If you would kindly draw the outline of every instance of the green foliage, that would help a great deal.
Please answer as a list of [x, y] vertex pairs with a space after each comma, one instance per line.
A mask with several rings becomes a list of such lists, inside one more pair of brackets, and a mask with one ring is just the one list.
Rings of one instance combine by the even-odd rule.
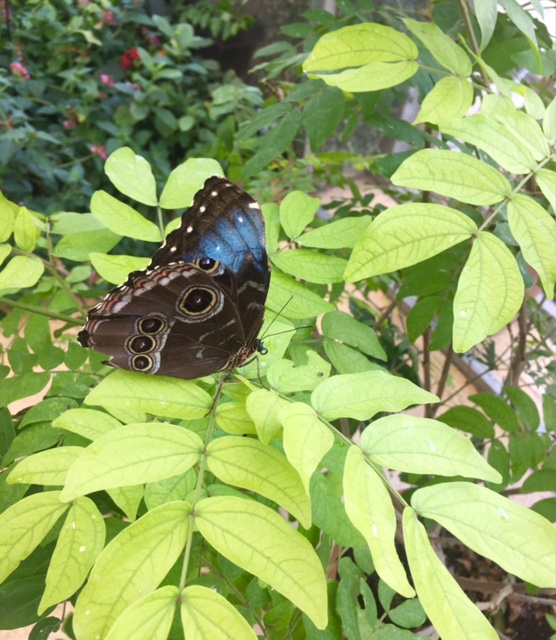
[[[488, 13], [484, 3], [476, 3], [477, 48], [470, 50], [452, 40], [456, 25], [439, 12], [435, 22], [403, 21], [409, 35], [384, 24], [361, 23], [355, 6], [344, 2], [338, 19], [322, 11], [307, 12], [308, 21], [286, 31], [304, 36], [304, 51], [276, 43], [268, 77], [304, 62], [309, 79], [284, 85], [284, 100], [270, 98], [255, 118], [246, 117], [238, 135], [209, 148], [219, 160], [227, 153], [228, 173], [250, 177], [252, 194], [270, 194], [269, 178], [282, 176], [282, 204], [263, 204], [272, 273], [263, 335], [268, 354], [223, 381], [216, 376], [190, 381], [109, 370], [102, 355], [75, 345], [75, 330], [107, 285], [123, 281], [130, 270], [145, 268], [145, 259], [124, 253], [139, 240], [151, 252], [176, 222], [164, 220], [165, 210], [184, 209], [207, 176], [223, 170], [214, 159], [165, 155], [139, 111], [160, 112], [154, 128], [167, 140], [181, 145], [188, 130], [167, 130], [179, 82], [197, 42], [187, 25], [135, 15], [136, 23], [160, 30], [175, 57], [143, 49], [134, 72], [162, 83], [147, 101], [124, 104], [123, 137], [113, 136], [104, 178], [80, 186], [92, 213], [40, 213], [0, 197], [0, 298], [5, 355], [0, 373], [0, 604], [1, 629], [35, 623], [35, 637], [60, 624], [50, 613], [57, 603], [69, 600], [76, 606], [68, 633], [74, 638], [255, 638], [254, 627], [264, 638], [413, 638], [421, 625], [432, 623], [444, 640], [498, 637], [488, 618], [468, 598], [436, 553], [421, 519], [439, 526], [510, 574], [537, 587], [554, 588], [553, 498], [526, 509], [503, 494], [518, 481], [521, 492], [554, 491], [554, 387], [550, 366], [535, 373], [546, 395], [541, 410], [519, 382], [525, 362], [514, 359], [501, 396], [479, 392], [468, 399], [474, 406], [446, 404], [442, 387], [421, 380], [416, 340], [425, 335], [427, 350], [467, 351], [477, 344], [490, 364], [498, 360], [484, 340], [520, 315], [523, 345], [532, 331], [547, 334], [547, 320], [524, 297], [527, 267], [534, 269], [548, 299], [553, 296], [554, 175], [553, 104], [534, 88], [506, 78], [497, 63], [501, 32], [513, 24], [523, 61], [542, 71], [545, 40], [528, 15], [506, 2], [507, 16]], [[340, 168], [349, 161], [391, 178], [388, 190], [398, 203], [385, 211], [352, 185], [353, 199], [332, 205], [334, 220], [325, 219], [321, 201], [283, 184], [301, 186], [303, 164], [341, 183]], [[348, 141], [358, 120], [379, 126], [412, 150], [386, 157], [319, 152], [342, 120]], [[402, 81], [420, 89], [423, 130], [380, 112]], [[396, 302], [415, 296], [405, 333], [373, 309], [368, 297], [375, 291], [392, 292]], [[94, 4], [67, 33], [91, 43], [109, 25], [93, 26]], [[212, 88], [212, 108], [229, 118], [226, 85]], [[291, 142], [304, 130], [313, 154], [296, 161]], [[536, 362], [552, 352], [537, 337], [528, 359]], [[44, 3], [31, 16], [51, 24], [56, 10]], [[477, 115], [465, 116], [474, 97], [491, 86], [497, 90], [482, 97]], [[393, 487], [385, 470], [399, 471], [410, 490]], [[127, 135], [144, 144], [144, 156], [126, 146]], [[192, 146], [206, 151], [217, 127]], [[509, 100], [512, 91], [524, 96], [524, 110]], [[427, 418], [402, 412], [423, 404]], [[397, 510], [402, 512], [403, 549], [399, 542]], [[29, 88], [24, 78], [6, 90]], [[28, 409], [10, 411], [23, 398]], [[19, 150], [11, 162], [26, 161]]]
[[[29, 208], [49, 212], [60, 210], [77, 211], [87, 207], [91, 196], [103, 183], [102, 162], [115, 149], [127, 145], [143, 152], [152, 164], [159, 180], [187, 156], [211, 155], [225, 161], [232, 148], [227, 142], [237, 127], [238, 116], [247, 117], [261, 102], [260, 93], [231, 75], [224, 77], [217, 62], [203, 57], [203, 51], [212, 41], [196, 35], [187, 15], [195, 8], [182, 11], [179, 3], [170, 3], [172, 19], [146, 14], [142, 5], [119, 0], [108, 4], [67, 1], [52, 3], [46, 0], [38, 3], [13, 3], [9, 27], [0, 32], [0, 173], [4, 177], [18, 173], [18, 180], [2, 180], [5, 196], [16, 202], [24, 202]], [[235, 18], [229, 13], [211, 21], [213, 35], [236, 33], [247, 26], [248, 20]]]

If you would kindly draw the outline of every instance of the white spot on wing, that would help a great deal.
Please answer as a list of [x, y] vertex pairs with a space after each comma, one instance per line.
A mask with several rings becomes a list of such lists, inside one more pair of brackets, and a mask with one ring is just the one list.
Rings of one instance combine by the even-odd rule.
[[256, 209], [260, 209], [260, 207], [258, 203], [254, 201], [254, 202], [249, 203], [249, 208]]
[[243, 223], [244, 221], [244, 220], [242, 216], [238, 216], [237, 218], [237, 222], [239, 223]]
[[199, 211], [202, 213], [204, 213], [206, 210], [206, 206], [203, 205], [199, 207]]
[[189, 233], [193, 232], [193, 228], [192, 226], [188, 226], [186, 230], [187, 233]]
[[170, 250], [172, 253], [177, 251], [177, 247], [173, 246], [170, 249]]

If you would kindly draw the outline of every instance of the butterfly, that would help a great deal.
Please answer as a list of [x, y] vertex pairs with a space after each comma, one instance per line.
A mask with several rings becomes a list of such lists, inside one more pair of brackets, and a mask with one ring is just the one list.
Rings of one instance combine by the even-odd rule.
[[111, 356], [108, 365], [128, 370], [187, 379], [192, 379], [241, 366], [257, 351], [264, 353], [264, 347], [257, 337], [262, 325], [270, 277], [265, 241], [264, 222], [259, 204], [244, 191], [226, 179], [212, 176], [194, 197], [192, 204], [183, 214], [180, 227], [170, 233], [145, 270], [132, 272], [121, 286], [115, 288], [96, 306], [89, 310], [86, 325], [77, 337], [81, 345]]

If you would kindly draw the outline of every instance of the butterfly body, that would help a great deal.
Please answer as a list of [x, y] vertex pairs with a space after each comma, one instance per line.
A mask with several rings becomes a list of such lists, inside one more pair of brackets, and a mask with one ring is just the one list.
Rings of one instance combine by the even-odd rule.
[[224, 178], [211, 177], [196, 195], [191, 206], [184, 212], [180, 227], [168, 235], [163, 245], [155, 253], [146, 270], [131, 273], [124, 284], [110, 292], [101, 303], [89, 311], [88, 322], [78, 336], [81, 345], [111, 355], [110, 365], [133, 371], [191, 379], [240, 366], [257, 350], [261, 351], [261, 343], [256, 339], [263, 322], [265, 301], [270, 277], [264, 239], [264, 224], [259, 205], [245, 192]]

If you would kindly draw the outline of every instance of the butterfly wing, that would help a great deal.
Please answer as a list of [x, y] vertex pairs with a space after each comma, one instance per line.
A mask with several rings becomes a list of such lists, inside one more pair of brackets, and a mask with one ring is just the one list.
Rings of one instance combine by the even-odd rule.
[[170, 234], [161, 248], [155, 253], [147, 270], [132, 273], [124, 284], [110, 292], [103, 301], [89, 312], [88, 322], [78, 337], [81, 344], [112, 356], [109, 364], [128, 370], [191, 379], [238, 366], [257, 348], [256, 338], [263, 322], [264, 306], [269, 280], [268, 262], [264, 242], [264, 225], [258, 204], [243, 191], [225, 179], [213, 177], [209, 179], [182, 217], [181, 227]]

